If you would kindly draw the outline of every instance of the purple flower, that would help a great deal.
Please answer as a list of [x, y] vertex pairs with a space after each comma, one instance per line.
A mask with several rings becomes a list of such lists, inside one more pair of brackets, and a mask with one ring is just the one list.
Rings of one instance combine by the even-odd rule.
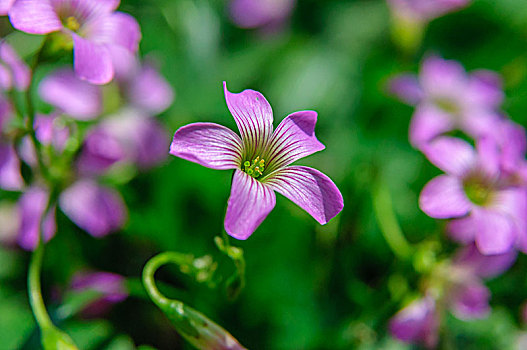
[[497, 111], [503, 100], [504, 95], [501, 86], [501, 80], [495, 73], [488, 71], [476, 71], [469, 75], [457, 61], [445, 60], [435, 56], [431, 56], [424, 60], [418, 77], [408, 74], [399, 75], [390, 82], [390, 91], [406, 103], [417, 106], [410, 127], [410, 141], [415, 147], [420, 148], [429, 141], [441, 134], [457, 129], [461, 130], [475, 138], [486, 135], [492, 135], [495, 131], [495, 126], [502, 118]]
[[56, 107], [61, 111], [70, 116], [78, 120], [91, 120], [98, 117], [102, 112], [102, 92], [100, 88], [78, 78], [71, 69], [61, 69], [52, 73], [44, 78], [39, 85], [39, 94], [44, 101]]
[[73, 277], [70, 287], [73, 292], [93, 291], [100, 293], [100, 297], [93, 301], [82, 309], [81, 312], [82, 316], [86, 318], [92, 318], [100, 316], [106, 313], [115, 304], [123, 301], [128, 297], [129, 293], [125, 284], [125, 278], [122, 276], [117, 274], [106, 272], [84, 272], [78, 273]]
[[[55, 213], [55, 208], [52, 208], [43, 221], [42, 218], [48, 202], [49, 194], [47, 190], [41, 187], [32, 186], [20, 198], [18, 203], [20, 223], [18, 238], [18, 242], [21, 247], [27, 250], [34, 250], [37, 246], [40, 239], [40, 230], [42, 229], [42, 235], [47, 243], [55, 234], [56, 230]], [[40, 225], [42, 220], [42, 228]]]
[[396, 15], [408, 18], [411, 18], [418, 21], [429, 21], [435, 18], [442, 16], [447, 13], [455, 11], [467, 6], [470, 2], [470, 0], [388, 0], [389, 5]]
[[104, 187], [89, 179], [81, 179], [69, 187], [60, 195], [59, 204], [64, 213], [76, 224], [94, 237], [101, 237], [117, 230], [122, 227], [127, 217], [127, 213], [125, 205], [119, 193], [112, 189]]
[[142, 168], [149, 168], [159, 163], [165, 159], [168, 142], [164, 128], [153, 118], [146, 116], [141, 112], [135, 109], [123, 109], [118, 113], [105, 119], [88, 134], [78, 160], [79, 172], [86, 174], [101, 174], [118, 162], [131, 162]]
[[295, 5], [296, 0], [231, 0], [229, 7], [230, 15], [234, 23], [238, 26], [242, 28], [274, 27], [279, 26], [289, 17]]
[[500, 171], [500, 155], [494, 141], [489, 138], [479, 139], [477, 152], [466, 142], [460, 139], [449, 137], [440, 137], [433, 141], [424, 148], [424, 152], [430, 161], [446, 173], [431, 180], [422, 191], [419, 200], [420, 208], [431, 217], [442, 219], [455, 218], [449, 224], [448, 230], [455, 239], [464, 242], [475, 241], [480, 251], [484, 254], [498, 254], [506, 252], [522, 241], [526, 235], [525, 228], [526, 213], [524, 211], [526, 198], [525, 189], [511, 184], [510, 178]]
[[396, 314], [391, 320], [389, 326], [390, 333], [396, 338], [405, 342], [423, 345], [428, 348], [434, 348], [438, 340], [438, 334], [439, 320], [436, 311], [436, 303], [433, 297], [428, 296], [411, 303]]
[[413, 302], [403, 309], [392, 318], [389, 326], [391, 334], [398, 339], [409, 343], [420, 344], [432, 349], [437, 345], [439, 324], [442, 312], [439, 308], [443, 307], [449, 310], [457, 317], [464, 320], [485, 318], [490, 312], [489, 302], [491, 294], [483, 282], [483, 278], [492, 278], [506, 271], [515, 261], [518, 253], [514, 250], [499, 255], [482, 255], [474, 244], [470, 244], [459, 251], [451, 261], [438, 264], [432, 272], [426, 291], [426, 296]]
[[124, 51], [133, 53], [137, 51], [139, 41], [141, 36], [139, 27], [134, 18], [127, 14], [115, 11], [119, 4], [120, 0], [16, 0], [9, 12], [10, 21], [16, 29], [33, 34], [47, 34], [59, 31], [73, 39], [74, 53], [74, 66], [76, 74], [81, 78], [95, 84], [105, 84], [112, 80], [114, 74], [113, 59]]
[[317, 116], [315, 111], [301, 111], [288, 115], [273, 133], [273, 115], [271, 107], [263, 95], [253, 90], [246, 90], [238, 94], [230, 93], [224, 82], [224, 89], [227, 105], [237, 124], [241, 137], [226, 127], [212, 123], [196, 123], [187, 125], [177, 130], [170, 148], [171, 154], [207, 167], [220, 170], [235, 169], [225, 220], [225, 228], [228, 234], [238, 239], [247, 239], [255, 230], [275, 206], [275, 190], [290, 199], [315, 218], [319, 223], [325, 224], [343, 209], [343, 198], [335, 184], [325, 175], [317, 170], [301, 166], [288, 166], [293, 162], [325, 148], [316, 138], [314, 132]]
[[4, 42], [0, 42], [0, 90], [10, 90], [14, 87], [18, 90], [23, 91], [28, 88], [31, 76], [31, 73], [28, 66], [19, 57], [10, 45]]

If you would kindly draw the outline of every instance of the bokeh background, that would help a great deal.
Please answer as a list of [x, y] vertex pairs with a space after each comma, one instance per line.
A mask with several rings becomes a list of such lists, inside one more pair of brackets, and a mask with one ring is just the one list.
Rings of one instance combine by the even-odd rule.
[[[327, 149], [300, 161], [329, 175], [344, 194], [344, 211], [324, 227], [319, 225], [309, 215], [280, 195], [276, 207], [248, 241], [231, 241], [244, 250], [246, 263], [246, 285], [237, 300], [229, 301], [223, 289], [197, 284], [170, 266], [161, 270], [158, 279], [179, 290], [165, 289], [166, 294], [182, 299], [226, 328], [248, 349], [409, 349], [413, 347], [394, 340], [387, 331], [388, 320], [401, 308], [403, 299], [419, 291], [419, 274], [414, 263], [399, 260], [383, 239], [372, 202], [376, 187], [387, 188], [393, 209], [407, 239], [422, 251], [423, 259], [437, 259], [451, 254], [456, 247], [442, 235], [443, 223], [428, 217], [418, 209], [418, 196], [425, 183], [440, 172], [408, 143], [408, 125], [413, 110], [389, 95], [386, 85], [390, 77], [405, 71], [417, 72], [423, 56], [431, 53], [458, 60], [469, 70], [486, 67], [503, 75], [506, 97], [503, 108], [514, 120], [525, 126], [527, 115], [527, 3], [523, 0], [475, 0], [469, 7], [431, 21], [417, 50], [406, 50], [394, 42], [389, 8], [384, 0], [299, 0], [288, 18], [274, 28], [242, 29], [233, 23], [225, 0], [123, 0], [119, 10], [133, 14], [142, 28], [141, 54], [154, 60], [177, 94], [171, 107], [160, 116], [168, 141], [176, 129], [190, 122], [211, 121], [236, 129], [223, 98], [222, 80], [234, 93], [249, 88], [262, 92], [273, 107], [276, 124], [292, 111], [311, 109], [318, 111], [317, 136]], [[212, 239], [222, 232], [226, 201], [230, 192], [231, 171], [216, 171], [170, 156], [161, 166], [141, 174], [119, 188], [130, 211], [126, 228], [101, 240], [90, 237], [58, 210], [58, 234], [47, 246], [43, 272], [43, 289], [48, 308], [58, 325], [70, 335], [82, 349], [132, 349], [143, 344], [159, 349], [190, 349], [159, 310], [146, 297], [138, 280], [145, 262], [158, 252], [173, 250], [199, 255], [212, 254], [227, 271], [232, 263], [218, 252]], [[524, 325], [519, 310], [527, 295], [527, 260], [522, 255], [511, 270], [488, 283], [492, 293], [492, 313], [486, 320], [464, 322], [449, 315], [442, 326], [440, 349], [513, 349]], [[27, 299], [25, 276], [30, 254], [19, 249], [0, 246], [0, 349], [37, 349], [40, 341]], [[103, 317], [88, 320], [77, 316], [62, 319], [58, 316], [65, 292], [75, 271], [88, 268], [126, 275], [132, 295]], [[2, 18], [2, 28], [8, 28], [7, 18]]]

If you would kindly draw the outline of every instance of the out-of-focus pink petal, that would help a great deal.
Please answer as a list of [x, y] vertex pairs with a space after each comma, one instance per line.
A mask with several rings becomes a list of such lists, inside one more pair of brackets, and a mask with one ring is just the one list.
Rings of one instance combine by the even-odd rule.
[[466, 172], [474, 167], [477, 159], [476, 153], [469, 143], [459, 138], [445, 136], [436, 139], [425, 146], [423, 146], [423, 152], [431, 162], [433, 164], [448, 174], [460, 177], [466, 174]]
[[89, 175], [96, 174], [101, 174], [117, 162], [126, 159], [126, 153], [123, 146], [119, 140], [107, 130], [100, 126], [88, 133], [85, 139], [84, 144], [77, 162], [78, 169], [81, 174]]
[[6, 43], [0, 43], [0, 60], [7, 64], [11, 72], [13, 79], [14, 85], [18, 90], [23, 91], [27, 89], [29, 85], [31, 77], [31, 73], [29, 67], [25, 63], [17, 54], [11, 46]]
[[476, 244], [481, 253], [486, 255], [499, 254], [504, 254], [514, 247], [514, 245], [517, 239], [517, 231], [514, 225], [513, 219], [506, 214], [493, 210], [488, 210], [481, 208], [475, 208], [473, 212], [475, 222], [477, 226], [476, 237]]
[[419, 84], [417, 77], [413, 74], [401, 74], [391, 79], [388, 86], [389, 92], [404, 102], [411, 105], [416, 105], [422, 100], [423, 96], [423, 92]]
[[90, 120], [99, 116], [102, 111], [102, 93], [100, 88], [85, 81], [79, 79], [74, 72], [68, 69], [61, 69], [54, 72], [43, 79], [39, 86], [39, 94], [44, 101], [58, 108], [78, 120]]
[[241, 167], [242, 148], [241, 141], [238, 135], [231, 130], [223, 126], [212, 123], [194, 123], [182, 127], [176, 131], [170, 149], [170, 154], [199, 164], [214, 169], [235, 169]]
[[51, 3], [50, 0], [16, 0], [9, 11], [9, 16], [12, 26], [21, 31], [33, 34], [47, 34], [62, 29], [63, 25]]
[[462, 184], [460, 180], [454, 177], [447, 175], [441, 175], [428, 182], [422, 191], [419, 198], [419, 206], [426, 214], [434, 218], [443, 219], [460, 217], [466, 215], [472, 207], [471, 203], [464, 193]]
[[146, 64], [138, 71], [136, 76], [130, 81], [127, 89], [129, 102], [136, 107], [152, 114], [157, 114], [167, 109], [173, 101], [174, 95], [172, 88], [168, 83], [157, 71], [153, 66]]
[[227, 233], [237, 239], [245, 240], [252, 234], [275, 206], [276, 197], [272, 189], [237, 168], [233, 177], [232, 186], [225, 219], [225, 228]]
[[100, 317], [110, 310], [113, 304], [121, 302], [127, 298], [129, 294], [125, 284], [125, 278], [122, 276], [117, 274], [106, 272], [83, 272], [75, 275], [71, 283], [70, 288], [75, 292], [80, 292], [89, 290], [100, 293], [100, 297], [92, 302], [81, 310], [81, 315], [85, 318], [89, 318]]
[[272, 134], [273, 130], [273, 116], [272, 109], [270, 105], [262, 94], [253, 90], [245, 90], [240, 93], [232, 93], [227, 90], [226, 84], [224, 81], [224, 92], [227, 105], [240, 131], [244, 146], [245, 156], [252, 159], [257, 156], [256, 152], [263, 150]]
[[490, 137], [497, 138], [496, 134], [499, 132], [500, 124], [502, 120], [502, 117], [494, 111], [482, 108], [470, 108], [465, 111], [458, 123], [458, 128], [475, 139], [482, 137]]
[[283, 120], [274, 132], [269, 142], [263, 159], [265, 159], [267, 170], [271, 172], [274, 170], [290, 164], [297, 160], [324, 149], [326, 147], [316, 139], [314, 130], [317, 118], [317, 113], [313, 111], [301, 111], [290, 114]]
[[420, 344], [432, 348], [436, 346], [438, 339], [438, 331], [439, 323], [436, 311], [435, 301], [430, 296], [414, 301], [396, 314], [390, 321], [389, 325], [389, 329], [392, 336], [404, 342]]
[[132, 108], [122, 109], [120, 113], [114, 115], [107, 118], [98, 126], [107, 133], [111, 137], [119, 142], [125, 154], [126, 161], [133, 162], [143, 168], [147, 168], [153, 166], [167, 158], [169, 146], [169, 138], [163, 127], [155, 119], [145, 115], [141, 112]]
[[339, 213], [343, 208], [343, 199], [341, 194], [337, 187], [327, 176], [315, 169], [301, 166], [292, 166], [278, 170], [265, 179], [264, 183], [270, 186], [274, 190], [285, 196], [306, 211], [321, 224], [325, 224]]
[[481, 169], [485, 172], [487, 176], [491, 177], [495, 177], [499, 176], [501, 155], [498, 145], [494, 139], [490, 137], [480, 137], [476, 142], [476, 147], [478, 155], [478, 164]]
[[8, 12], [10, 9], [15, 0], [0, 0], [0, 15], [2, 15], [3, 16], [8, 14]]
[[502, 103], [504, 99], [503, 84], [502, 78], [494, 72], [486, 70], [479, 70], [471, 72], [467, 89], [465, 93], [465, 97], [471, 105], [489, 108], [498, 108]]
[[503, 254], [489, 255], [483, 255], [478, 249], [475, 244], [469, 244], [457, 253], [454, 259], [455, 264], [464, 268], [469, 269], [471, 273], [483, 278], [491, 278], [501, 274], [512, 266], [516, 260], [518, 254], [516, 250], [513, 249]]
[[95, 237], [101, 237], [121, 228], [126, 220], [127, 216], [127, 211], [124, 203], [119, 193], [112, 189], [99, 185], [95, 181], [87, 179], [83, 179], [78, 181], [64, 191], [59, 198], [59, 203], [62, 210], [72, 221], [91, 235]]
[[457, 100], [462, 96], [461, 94], [464, 92], [468, 83], [468, 77], [464, 68], [459, 62], [452, 60], [445, 60], [436, 56], [430, 56], [423, 61], [419, 78], [422, 88], [427, 95], [437, 97], [452, 97], [452, 99]]
[[17, 156], [12, 144], [6, 144], [0, 143], [0, 188], [5, 190], [14, 191], [20, 190], [24, 187], [24, 182], [21, 175], [20, 168], [20, 162]]
[[83, 79], [91, 83], [101, 85], [109, 82], [113, 79], [114, 72], [111, 55], [106, 47], [102, 44], [95, 43], [81, 37], [75, 33], [71, 33], [74, 43], [74, 66], [75, 72], [79, 78]]
[[412, 145], [419, 149], [428, 142], [443, 133], [453, 130], [455, 124], [449, 114], [441, 110], [434, 105], [425, 103], [417, 107], [412, 118], [409, 129], [409, 138]]
[[461, 319], [466, 319], [485, 318], [490, 312], [489, 302], [491, 295], [490, 291], [481, 282], [476, 279], [472, 281], [464, 281], [464, 283], [453, 290], [450, 295], [450, 306], [454, 314]]
[[107, 48], [110, 54], [113, 63], [115, 78], [121, 80], [126, 81], [126, 85], [128, 83], [127, 79], [136, 74], [140, 67], [139, 66], [138, 58], [136, 54], [121, 46], [113, 45], [106, 45]]
[[289, 16], [295, 4], [296, 0], [232, 0], [229, 7], [231, 18], [235, 24], [242, 28], [252, 28], [261, 27], [272, 23], [281, 22]]
[[469, 216], [452, 220], [448, 223], [447, 227], [447, 231], [450, 237], [454, 240], [460, 243], [465, 244], [469, 243], [474, 241], [477, 228], [474, 221], [472, 215], [467, 215]]
[[[40, 231], [40, 223], [48, 202], [49, 194], [47, 190], [39, 187], [31, 187], [20, 197], [18, 205], [19, 215], [21, 222], [19, 232], [18, 243], [23, 249], [32, 250], [36, 249], [41, 236]], [[42, 235], [46, 243], [54, 236], [56, 231], [55, 210], [53, 206], [42, 223]]]
[[43, 145], [53, 145], [57, 151], [62, 151], [70, 135], [70, 131], [69, 128], [62, 124], [60, 118], [55, 115], [45, 116], [47, 115], [37, 115], [34, 125], [37, 138]]
[[99, 44], [106, 44], [119, 46], [136, 53], [141, 36], [139, 25], [133, 17], [127, 14], [118, 12], [103, 16], [98, 16], [86, 24], [86, 28], [84, 30], [84, 36], [89, 40]]

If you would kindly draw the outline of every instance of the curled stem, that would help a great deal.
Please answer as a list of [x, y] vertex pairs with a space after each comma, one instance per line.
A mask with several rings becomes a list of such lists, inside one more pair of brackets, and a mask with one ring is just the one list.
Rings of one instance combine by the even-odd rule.
[[182, 302], [178, 300], [166, 298], [159, 290], [156, 285], [154, 276], [156, 271], [162, 266], [169, 263], [177, 264], [180, 268], [186, 266], [189, 262], [189, 255], [173, 252], [164, 252], [154, 257], [147, 262], [143, 271], [143, 283], [148, 294], [153, 301], [165, 314], [170, 320], [178, 332], [191, 344], [198, 349], [207, 350], [225, 350], [229, 349], [234, 350], [245, 350], [233, 336], [220, 326], [201, 313], [186, 305]]

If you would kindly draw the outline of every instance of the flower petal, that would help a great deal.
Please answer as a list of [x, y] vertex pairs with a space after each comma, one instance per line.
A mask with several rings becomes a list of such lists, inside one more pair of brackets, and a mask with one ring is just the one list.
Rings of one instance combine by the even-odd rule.
[[43, 79], [39, 86], [39, 94], [44, 101], [60, 109], [69, 115], [79, 120], [90, 120], [96, 118], [102, 111], [102, 92], [100, 88], [78, 78], [73, 71], [66, 69], [62, 69], [54, 72]]
[[454, 123], [450, 115], [447, 113], [430, 104], [421, 104], [415, 111], [410, 124], [409, 131], [409, 139], [413, 146], [419, 149], [428, 142], [442, 133], [450, 131], [454, 128]]
[[69, 14], [76, 15], [80, 19], [86, 19], [93, 16], [98, 16], [106, 14], [116, 10], [120, 3], [120, 0], [54, 0], [50, 0], [53, 5], [55, 9], [61, 10]]
[[14, 86], [20, 91], [24, 91], [28, 88], [30, 81], [31, 77], [31, 73], [29, 67], [25, 63], [18, 55], [15, 51], [11, 46], [4, 42], [0, 44], [0, 60], [6, 63], [10, 70], [13, 77]]
[[317, 118], [317, 113], [313, 111], [299, 111], [291, 114], [284, 119], [273, 133], [263, 157], [267, 163], [267, 168], [269, 172], [282, 167], [288, 165], [297, 160], [319, 151], [323, 150], [325, 146], [317, 140], [314, 131]]
[[158, 72], [152, 65], [145, 64], [137, 73], [128, 86], [128, 98], [133, 105], [145, 111], [153, 114], [157, 114], [167, 109], [174, 99], [174, 94], [173, 90], [167, 81]]
[[488, 255], [483, 255], [478, 249], [475, 244], [470, 244], [465, 247], [458, 253], [454, 259], [455, 264], [470, 269], [471, 273], [483, 278], [490, 278], [495, 277], [501, 274], [512, 266], [516, 260], [518, 253], [516, 250], [510, 250], [504, 254]]
[[240, 93], [230, 93], [227, 89], [226, 82], [224, 82], [224, 92], [227, 105], [240, 131], [244, 146], [245, 156], [252, 159], [257, 156], [256, 152], [263, 150], [273, 132], [273, 116], [272, 109], [270, 105], [262, 94], [253, 90], [245, 90]]
[[430, 348], [434, 348], [438, 340], [438, 329], [439, 325], [435, 302], [431, 297], [426, 297], [413, 302], [401, 310], [390, 320], [389, 329], [392, 336], [402, 341], [409, 343], [415, 343], [422, 344]]
[[119, 193], [112, 189], [104, 187], [89, 179], [84, 179], [78, 181], [64, 191], [59, 198], [59, 203], [62, 210], [72, 221], [91, 235], [95, 237], [100, 237], [108, 234], [121, 228], [126, 220], [127, 214], [125, 205]]
[[447, 225], [447, 231], [450, 237], [451, 238], [459, 243], [466, 244], [474, 241], [476, 232], [476, 228], [473, 219], [472, 215], [468, 215], [468, 216], [457, 219], [451, 220]]
[[474, 106], [478, 106], [486, 108], [499, 108], [504, 99], [503, 82], [501, 76], [492, 71], [484, 70], [478, 70], [471, 73], [465, 97], [466, 97], [469, 103]]
[[413, 74], [402, 74], [395, 77], [390, 80], [388, 88], [390, 93], [394, 95], [402, 101], [410, 105], [415, 105], [421, 101], [423, 97], [423, 92], [419, 84], [417, 77]]
[[454, 60], [446, 60], [436, 56], [430, 56], [423, 61], [419, 78], [423, 89], [427, 95], [432, 95], [438, 97], [450, 97], [457, 102], [462, 97], [468, 83], [468, 77], [465, 70], [461, 64]]
[[106, 84], [112, 80], [114, 72], [111, 55], [105, 46], [100, 44], [95, 43], [81, 37], [74, 33], [72, 35], [74, 42], [74, 65], [75, 73], [82, 79], [94, 84]]
[[422, 191], [419, 198], [419, 206], [426, 214], [434, 218], [442, 219], [459, 217], [468, 213], [472, 206], [465, 194], [463, 190], [462, 183], [457, 178], [447, 175], [440, 175], [428, 182]]
[[225, 219], [225, 229], [228, 234], [237, 239], [245, 240], [252, 234], [275, 206], [276, 197], [272, 189], [237, 168], [233, 177], [232, 186]]
[[98, 125], [96, 128], [88, 132], [85, 138], [83, 146], [77, 161], [78, 170], [81, 174], [86, 175], [100, 174], [104, 172], [117, 162], [122, 161], [126, 159], [126, 153], [124, 148], [120, 141], [111, 133], [111, 130], [106, 130], [104, 125]]
[[433, 164], [448, 174], [460, 177], [464, 175], [466, 172], [474, 167], [477, 159], [476, 153], [470, 144], [463, 140], [458, 138], [445, 136], [436, 139], [425, 146], [424, 145], [422, 150], [429, 160]]
[[506, 214], [493, 210], [487, 210], [480, 208], [475, 208], [473, 214], [477, 226], [476, 239], [476, 244], [481, 253], [486, 255], [499, 254], [505, 253], [512, 249], [517, 239], [517, 232], [514, 226], [513, 220]]
[[241, 166], [242, 147], [240, 138], [231, 130], [223, 126], [212, 123], [194, 123], [182, 127], [177, 130], [174, 136], [170, 149], [170, 154], [199, 164], [210, 168], [223, 170], [228, 169], [235, 169]]
[[123, 47], [132, 52], [136, 52], [141, 36], [139, 25], [133, 17], [125, 13], [120, 12], [117, 12], [102, 16], [98, 16], [88, 22], [84, 30], [84, 36], [89, 40], [101, 44], [109, 44]]
[[49, 0], [16, 0], [8, 13], [12, 26], [21, 31], [33, 34], [47, 34], [62, 29], [63, 25]]
[[11, 191], [15, 191], [23, 189], [24, 183], [20, 169], [20, 162], [17, 156], [14, 148], [12, 144], [6, 144], [0, 143], [0, 189]]
[[0, 0], [0, 15], [3, 16], [8, 14], [8, 12], [15, 0]]
[[307, 212], [321, 224], [325, 224], [339, 213], [343, 208], [343, 199], [341, 193], [333, 182], [324, 174], [315, 169], [302, 166], [291, 166], [279, 170], [271, 174], [265, 179], [265, 183], [270, 185], [272, 189], [278, 192], [288, 198]]
[[[39, 187], [32, 187], [25, 192], [21, 197], [18, 204], [19, 212], [19, 216], [21, 220], [19, 231], [18, 243], [23, 249], [30, 250], [36, 249], [40, 238], [40, 223], [48, 202], [49, 194], [47, 190]], [[43, 237], [46, 242], [50, 240], [56, 233], [55, 209], [53, 206], [42, 223]]]
[[490, 311], [489, 300], [491, 296], [490, 292], [487, 287], [477, 280], [475, 279], [471, 281], [465, 281], [465, 284], [453, 290], [452, 294], [450, 297], [450, 305], [454, 314], [459, 318], [464, 320], [468, 319], [483, 318], [488, 315]]

